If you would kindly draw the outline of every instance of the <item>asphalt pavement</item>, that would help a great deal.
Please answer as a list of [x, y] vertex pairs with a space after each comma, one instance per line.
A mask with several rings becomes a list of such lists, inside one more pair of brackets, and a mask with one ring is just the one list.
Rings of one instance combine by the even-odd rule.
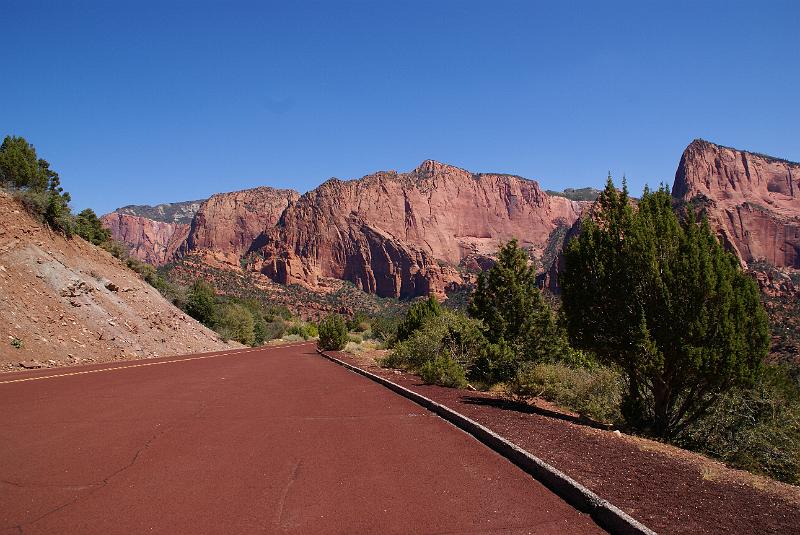
[[468, 435], [410, 401], [317, 355], [311, 343], [89, 366], [0, 374], [0, 533], [57, 534], [347, 533], [414, 534], [475, 533], [585, 534], [603, 532], [588, 516], [577, 511], [514, 465]]

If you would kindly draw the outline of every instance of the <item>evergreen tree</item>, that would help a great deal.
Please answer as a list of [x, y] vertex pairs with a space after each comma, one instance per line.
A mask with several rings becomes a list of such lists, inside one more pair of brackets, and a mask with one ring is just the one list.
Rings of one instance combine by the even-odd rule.
[[75, 233], [87, 241], [96, 245], [100, 245], [106, 243], [111, 239], [111, 232], [103, 226], [100, 220], [92, 209], [88, 208], [80, 212], [75, 219]]
[[536, 284], [535, 266], [529, 264], [528, 254], [518, 246], [517, 240], [511, 240], [499, 250], [497, 262], [489, 270], [480, 274], [469, 308], [470, 315], [481, 320], [485, 326], [487, 340], [501, 347], [498, 353], [508, 360], [509, 349], [502, 347], [506, 345], [523, 360], [538, 362], [558, 358], [565, 349], [565, 341], [555, 321], [551, 310], [543, 298]]
[[768, 323], [754, 282], [742, 271], [736, 258], [721, 246], [704, 219], [700, 224], [690, 211], [680, 220], [673, 210], [671, 197], [665, 186], [654, 192], [646, 189], [635, 211], [625, 189], [617, 191], [610, 176], [594, 217], [583, 220], [581, 235], [570, 243], [565, 252], [565, 270], [560, 276], [564, 309], [570, 341], [578, 348], [590, 350], [607, 362], [618, 364], [626, 374], [627, 390], [622, 408], [629, 425], [671, 438], [705, 413], [723, 392], [735, 385], [746, 385], [756, 377], [769, 346]]
[[41, 168], [34, 147], [27, 142], [24, 138], [15, 136], [6, 136], [0, 148], [0, 184], [17, 188], [28, 188], [41, 191], [48, 187], [48, 178]]
[[415, 303], [410, 307], [401, 323], [397, 327], [396, 341], [403, 341], [409, 338], [413, 333], [421, 328], [427, 319], [442, 315], [442, 309], [437, 299], [432, 294], [425, 300], [421, 300]]
[[71, 199], [69, 194], [63, 191], [58, 173], [51, 169], [47, 160], [37, 158], [36, 149], [22, 137], [6, 136], [0, 147], [0, 186], [13, 188], [18, 190], [19, 197], [28, 211], [49, 224], [53, 228], [64, 232], [67, 236], [71, 235], [73, 223], [69, 203]]

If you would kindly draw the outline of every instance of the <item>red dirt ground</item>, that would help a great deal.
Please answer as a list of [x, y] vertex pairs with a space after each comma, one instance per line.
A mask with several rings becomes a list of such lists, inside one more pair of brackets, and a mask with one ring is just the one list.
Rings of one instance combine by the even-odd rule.
[[337, 357], [390, 380], [449, 407], [480, 423], [557, 468], [657, 532], [667, 534], [777, 534], [800, 533], [800, 488], [730, 468], [700, 455], [654, 441], [591, 427], [551, 405], [526, 406], [509, 403], [496, 394], [426, 385], [416, 375], [380, 368], [367, 356], [336, 353]]

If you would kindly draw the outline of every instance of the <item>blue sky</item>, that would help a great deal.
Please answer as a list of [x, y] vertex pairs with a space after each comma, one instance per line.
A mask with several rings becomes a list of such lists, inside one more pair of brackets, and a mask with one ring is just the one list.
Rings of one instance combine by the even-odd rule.
[[179, 201], [259, 185], [311, 189], [329, 177], [354, 178], [381, 169], [410, 170], [427, 157], [477, 171], [509, 172], [536, 179], [546, 188], [601, 186], [609, 169], [616, 177], [626, 173], [632, 190], [672, 179], [682, 150], [695, 137], [800, 161], [800, 1], [594, 2], [481, 1], [175, 2], [109, 2], [3, 2], [0, 11], [0, 45], [3, 80], [0, 84], [0, 134], [24, 135], [60, 174], [77, 210], [89, 206], [101, 213], [125, 204]]

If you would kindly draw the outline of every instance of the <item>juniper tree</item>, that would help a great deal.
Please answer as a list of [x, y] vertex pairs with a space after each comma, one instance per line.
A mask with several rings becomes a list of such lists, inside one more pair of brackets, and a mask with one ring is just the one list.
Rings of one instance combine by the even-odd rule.
[[756, 378], [769, 346], [768, 323], [755, 283], [742, 271], [737, 259], [720, 245], [704, 218], [699, 223], [694, 213], [686, 209], [680, 219], [673, 209], [671, 196], [664, 186], [653, 192], [646, 189], [636, 209], [632, 207], [626, 188], [618, 192], [610, 176], [594, 217], [583, 220], [581, 233], [565, 250], [565, 270], [559, 277], [563, 293], [563, 305], [570, 342], [576, 347], [592, 351], [603, 360], [620, 365], [627, 378], [627, 390], [622, 408], [628, 424], [663, 437], [673, 437], [707, 411], [722, 393], [735, 385], [747, 385]]
[[527, 253], [520, 248], [516, 239], [512, 239], [499, 250], [497, 261], [490, 269], [479, 274], [476, 288], [472, 295], [469, 310], [470, 315], [481, 320], [484, 324], [487, 338], [491, 343], [509, 347], [496, 350], [506, 361], [509, 353], [516, 356], [516, 362], [508, 363], [506, 375], [512, 373], [520, 361], [538, 362], [558, 358], [565, 349], [565, 341], [555, 321], [551, 310], [543, 298], [536, 284], [536, 274], [534, 266], [530, 264]]

